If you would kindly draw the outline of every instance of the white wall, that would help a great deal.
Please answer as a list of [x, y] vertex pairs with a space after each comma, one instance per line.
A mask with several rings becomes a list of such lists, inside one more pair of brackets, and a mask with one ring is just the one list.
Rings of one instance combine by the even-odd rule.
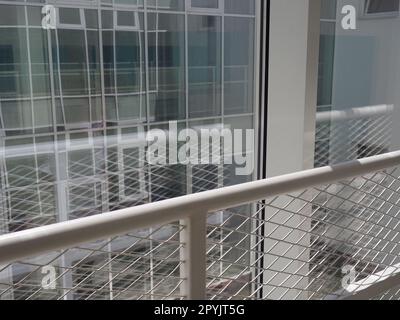
[[[269, 77], [267, 140], [267, 152], [266, 175], [270, 177], [306, 169], [313, 167], [314, 158], [315, 126], [316, 111], [319, 38], [320, 0], [271, 0]], [[285, 210], [280, 210], [279, 218], [276, 217], [276, 211], [268, 207], [266, 211], [266, 218], [269, 222], [265, 223], [266, 235], [274, 229], [273, 239], [267, 239], [264, 244], [267, 254], [264, 255], [264, 267], [270, 269], [264, 272], [264, 283], [268, 283], [264, 290], [266, 299], [280, 299], [307, 298], [307, 294], [302, 289], [308, 286], [308, 277], [307, 279], [309, 255], [308, 250], [310, 239], [300, 232], [291, 228], [295, 225], [299, 225], [303, 218]], [[283, 196], [273, 204], [284, 207], [285, 198]], [[278, 224], [289, 220], [291, 222], [277, 228]], [[302, 225], [308, 232], [310, 227], [304, 221]], [[287, 237], [289, 229], [291, 234]]]
[[[269, 78], [267, 140], [267, 176], [270, 177], [306, 169], [313, 167], [315, 135], [315, 130], [317, 75], [319, 39], [319, 19], [320, 13], [319, 0], [271, 0]], [[309, 11], [312, 6], [314, 11]]]

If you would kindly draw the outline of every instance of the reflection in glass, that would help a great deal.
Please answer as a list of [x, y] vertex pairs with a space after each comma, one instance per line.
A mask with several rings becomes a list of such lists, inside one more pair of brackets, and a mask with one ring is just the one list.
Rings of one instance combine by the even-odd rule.
[[239, 14], [255, 14], [255, 0], [245, 0], [247, 1], [239, 0], [225, 0], [225, 11], [226, 13]]
[[4, 124], [5, 129], [10, 130], [16, 130], [22, 133], [26, 130], [30, 130], [33, 128], [32, 121], [32, 114], [31, 105], [30, 101], [12, 101], [1, 101], [1, 110], [2, 120]]
[[87, 94], [88, 87], [87, 78], [87, 69], [85, 44], [85, 36], [83, 31], [77, 30], [72, 30], [58, 29], [58, 44], [59, 66], [61, 81], [61, 88], [63, 95], [72, 95]]
[[201, 8], [214, 9], [218, 9], [220, 5], [220, 0], [190, 0], [191, 2], [191, 7], [194, 8]]
[[49, 96], [51, 95], [50, 82], [49, 56], [48, 49], [48, 43], [47, 32], [40, 29], [29, 29], [30, 45], [30, 55], [31, 63], [32, 81], [32, 85], [33, 95], [38, 97]]
[[180, 11], [184, 10], [185, 4], [185, 0], [147, 0], [147, 6], [149, 9], [164, 10], [171, 10]]
[[144, 85], [142, 77], [144, 57], [142, 53], [144, 45], [143, 36], [140, 32], [120, 31], [116, 31], [115, 36], [116, 67], [117, 87], [118, 93], [139, 92], [143, 90]]
[[0, 28], [0, 35], [0, 98], [10, 98], [25, 97], [30, 95], [29, 82], [29, 69], [27, 45], [26, 30], [18, 28]]
[[190, 15], [188, 18], [188, 39], [189, 89], [189, 118], [217, 116], [221, 114], [221, 53], [221, 18], [214, 16], [204, 16]]
[[150, 95], [150, 113], [151, 121], [158, 122], [185, 118], [186, 113], [185, 100], [185, 73], [184, 69], [185, 63], [185, 52], [184, 45], [185, 41], [184, 28], [184, 15], [158, 14], [149, 14], [148, 20], [149, 26], [148, 43]]
[[[5, 149], [0, 154], [1, 207], [0, 214], [0, 233], [12, 232], [52, 223], [139, 205], [247, 181], [253, 177], [236, 177], [235, 165], [186, 165], [182, 164], [148, 165], [144, 156], [147, 145], [142, 133], [153, 128], [168, 130], [168, 121], [178, 120], [178, 131], [188, 127], [196, 129], [252, 128], [254, 120], [254, 26], [254, 1], [221, 0], [146, 0], [146, 10], [143, 0], [100, 0], [101, 6], [94, 6], [87, 1], [79, 1], [79, 8], [70, 4], [60, 8], [57, 30], [45, 30], [41, 28], [43, 0], [29, 0], [0, 6], [0, 144]], [[82, 279], [82, 270], [104, 264], [111, 256], [107, 253], [80, 262], [67, 282], [80, 285], [67, 298], [92, 297], [110, 298], [111, 294], [108, 288], [95, 293], [94, 284], [103, 284], [110, 280], [103, 277]], [[163, 280], [159, 275], [152, 275], [137, 283], [136, 289], [162, 292], [178, 286], [175, 280], [152, 289], [151, 281]], [[113, 288], [127, 288], [142, 275], [130, 274], [128, 278], [111, 280]], [[179, 277], [179, 256], [175, 257], [162, 271], [170, 273], [174, 268], [174, 276]], [[174, 232], [177, 242], [179, 233], [170, 226], [153, 235], [160, 241]], [[141, 247], [135, 245], [130, 250], [133, 254], [154, 248], [157, 240], [151, 240]], [[14, 298], [30, 296], [30, 287], [12, 288]], [[67, 271], [68, 263], [77, 259], [66, 255], [58, 263]], [[10, 276], [10, 282], [19, 281], [28, 270]], [[149, 255], [141, 270], [149, 270], [150, 263], [157, 264]], [[126, 250], [126, 242], [110, 244], [112, 248]], [[112, 261], [112, 268], [127, 265], [128, 261]], [[179, 253], [177, 245], [163, 244], [163, 251], [166, 247]], [[222, 212], [215, 221], [221, 224], [228, 215]], [[122, 297], [130, 298], [138, 296], [140, 292], [133, 294], [128, 290]], [[222, 255], [225, 247], [219, 246], [212, 254]], [[245, 224], [240, 220], [229, 219], [234, 224]], [[240, 270], [235, 269], [228, 272], [240, 274]], [[238, 259], [232, 251], [232, 259]], [[62, 276], [59, 283], [65, 284]]]
[[52, 130], [53, 124], [53, 119], [52, 104], [50, 99], [37, 99], [39, 100], [35, 100], [33, 105], [33, 109], [35, 132], [48, 132]]
[[254, 51], [254, 24], [252, 19], [231, 17], [225, 17], [225, 48], [229, 48], [229, 50], [225, 50], [224, 55], [224, 114], [230, 114], [249, 113], [253, 111]]

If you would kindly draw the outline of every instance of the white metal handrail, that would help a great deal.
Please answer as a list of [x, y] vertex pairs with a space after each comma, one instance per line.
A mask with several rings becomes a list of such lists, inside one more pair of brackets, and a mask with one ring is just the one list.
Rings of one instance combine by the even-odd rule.
[[358, 119], [385, 116], [389, 116], [393, 113], [394, 109], [394, 105], [377, 105], [373, 106], [366, 106], [354, 108], [349, 109], [340, 111], [340, 110], [329, 111], [319, 112], [317, 113], [316, 118], [317, 123], [322, 123], [331, 121], [336, 122]]
[[[184, 246], [181, 252], [182, 263], [181, 274], [185, 280], [182, 287], [184, 295], [191, 299], [204, 299], [206, 292], [206, 219], [208, 213], [238, 206], [282, 194], [286, 194], [301, 189], [351, 178], [400, 165], [400, 151], [389, 153], [342, 164], [304, 171], [267, 179], [181, 197], [98, 215], [22, 231], [0, 236], [0, 265], [5, 265], [19, 260], [53, 251], [74, 247], [84, 243], [108, 238], [127, 233], [134, 229], [148, 228], [157, 225], [165, 224], [181, 220], [184, 226], [182, 233]], [[400, 280], [392, 285], [400, 285]]]

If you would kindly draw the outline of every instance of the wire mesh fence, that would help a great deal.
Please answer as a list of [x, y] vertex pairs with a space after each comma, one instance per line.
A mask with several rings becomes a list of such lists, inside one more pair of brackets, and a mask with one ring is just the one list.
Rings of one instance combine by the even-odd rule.
[[[393, 168], [266, 199], [262, 201], [208, 214], [207, 225], [207, 250], [204, 258], [207, 262], [207, 299], [342, 299], [400, 271], [400, 168]], [[181, 238], [186, 227], [180, 222], [160, 226], [142, 230], [134, 230], [128, 234], [50, 253], [37, 257], [22, 260], [0, 268], [0, 299], [185, 299], [182, 284], [189, 279], [180, 271], [185, 261], [181, 253], [186, 244]], [[399, 291], [392, 290], [376, 298], [383, 299], [395, 299]]]
[[226, 211], [222, 222], [210, 225], [208, 259], [208, 298], [225, 299], [341, 299], [366, 287], [364, 280], [374, 275], [374, 280], [369, 285], [376, 283], [388, 276], [385, 271], [398, 272], [400, 259], [400, 216], [399, 209], [400, 193], [399, 168], [383, 171], [331, 184], [319, 186], [291, 194], [278, 196], [257, 204], [255, 210], [249, 211], [244, 207]]

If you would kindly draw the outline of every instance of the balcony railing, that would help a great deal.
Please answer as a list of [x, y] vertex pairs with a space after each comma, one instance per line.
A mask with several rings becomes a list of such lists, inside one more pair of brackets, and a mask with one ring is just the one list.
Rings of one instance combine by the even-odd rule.
[[225, 299], [353, 299], [357, 298], [380, 299], [397, 298], [400, 285], [400, 151], [398, 151], [333, 166], [320, 168], [200, 193], [112, 212], [0, 236], [0, 298], [5, 299]]

